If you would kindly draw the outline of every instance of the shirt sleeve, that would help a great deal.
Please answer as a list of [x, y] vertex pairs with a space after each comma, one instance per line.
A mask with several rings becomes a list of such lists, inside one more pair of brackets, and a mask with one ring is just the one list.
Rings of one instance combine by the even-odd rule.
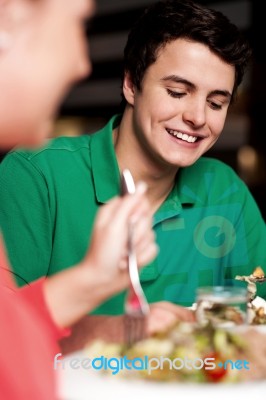
[[51, 256], [53, 231], [51, 220], [49, 202], [49, 196], [45, 179], [41, 172], [33, 164], [30, 159], [17, 152], [14, 152], [7, 155], [0, 165], [0, 225], [4, 238], [14, 278], [19, 286], [47, 275]]
[[48, 309], [44, 296], [44, 288], [45, 278], [41, 278], [34, 282], [29, 285], [26, 285], [22, 288], [17, 291], [17, 295], [24, 299], [27, 303], [31, 305], [38, 314], [47, 327], [49, 333], [53, 340], [58, 340], [64, 337], [69, 336], [71, 332], [71, 328], [60, 328], [54, 321]]

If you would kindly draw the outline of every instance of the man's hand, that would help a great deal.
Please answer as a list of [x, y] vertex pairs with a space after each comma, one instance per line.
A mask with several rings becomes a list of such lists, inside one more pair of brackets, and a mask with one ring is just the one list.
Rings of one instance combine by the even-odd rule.
[[[72, 328], [72, 336], [63, 339], [60, 344], [62, 352], [65, 354], [79, 350], [91, 344], [95, 340], [102, 340], [108, 342], [119, 343], [123, 343], [125, 339], [124, 330], [124, 315], [115, 316], [93, 315], [87, 315]], [[190, 310], [166, 301], [162, 301], [156, 303], [150, 304], [151, 308], [150, 316], [148, 316], [147, 331], [148, 337], [155, 333], [163, 331], [170, 327], [179, 321], [194, 322], [194, 313]]]
[[147, 331], [149, 335], [166, 330], [172, 326], [178, 321], [189, 322], [195, 322], [195, 317], [194, 312], [186, 308], [174, 304], [166, 301], [162, 301], [155, 303], [151, 304], [151, 310], [150, 314], [148, 318]]

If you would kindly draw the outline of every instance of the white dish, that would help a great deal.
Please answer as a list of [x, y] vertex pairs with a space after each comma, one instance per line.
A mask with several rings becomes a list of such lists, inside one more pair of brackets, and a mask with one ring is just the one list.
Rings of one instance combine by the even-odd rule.
[[118, 378], [103, 376], [94, 372], [94, 373], [83, 370], [65, 370], [61, 375], [59, 381], [59, 389], [58, 400], [91, 400], [122, 399], [133, 400], [145, 398], [155, 400], [183, 398], [194, 398], [198, 400], [206, 400], [206, 398], [215, 398], [215, 400], [224, 400], [224, 398], [261, 398], [262, 393], [266, 393], [266, 381], [255, 383], [247, 383], [227, 385], [203, 384], [155, 383], [140, 381], [123, 380]]
[[[140, 380], [132, 380], [120, 378], [118, 375], [104, 375], [100, 372], [83, 368], [77, 369], [70, 368], [68, 360], [75, 358], [81, 359], [88, 356], [81, 351], [70, 354], [66, 359], [65, 369], [58, 371], [59, 384], [58, 391], [58, 400], [92, 400], [121, 399], [134, 400], [146, 398], [156, 400], [182, 398], [194, 398], [198, 400], [206, 400], [206, 398], [215, 398], [215, 400], [220, 400], [238, 398], [261, 398], [261, 394], [266, 392], [266, 381], [231, 384], [211, 384], [171, 383], [151, 382]], [[252, 327], [266, 333], [266, 326]]]

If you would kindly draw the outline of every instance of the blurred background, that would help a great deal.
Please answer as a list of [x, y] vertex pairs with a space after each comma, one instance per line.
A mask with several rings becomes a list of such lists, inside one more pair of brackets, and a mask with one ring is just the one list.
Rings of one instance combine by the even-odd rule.
[[[266, 146], [263, 140], [264, 132], [264, 108], [266, 104], [265, 53], [263, 44], [265, 18], [262, 9], [263, 2], [256, 0], [218, 0], [214, 1], [198, 0], [199, 3], [221, 11], [240, 28], [249, 39], [254, 51], [253, 59], [247, 75], [239, 91], [237, 103], [231, 106], [225, 129], [219, 140], [207, 155], [218, 158], [233, 167], [247, 184], [254, 196], [266, 221], [266, 170], [265, 166], [266, 154]], [[52, 136], [72, 136], [91, 133], [102, 127], [113, 114], [119, 112], [121, 85], [123, 49], [125, 45], [129, 29], [147, 5], [155, 2], [155, 0], [96, 0], [97, 6], [97, 12], [95, 17], [88, 27], [87, 34], [90, 40], [90, 49], [93, 65], [93, 73], [89, 78], [85, 79], [74, 87], [64, 101], [59, 113]]]

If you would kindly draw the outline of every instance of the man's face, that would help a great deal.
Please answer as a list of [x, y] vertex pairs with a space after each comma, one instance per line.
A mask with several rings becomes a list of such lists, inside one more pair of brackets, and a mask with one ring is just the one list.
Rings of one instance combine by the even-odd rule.
[[156, 61], [145, 72], [140, 91], [133, 87], [128, 76], [125, 77], [124, 93], [127, 100], [132, 106], [133, 125], [134, 133], [142, 151], [152, 160], [161, 165], [184, 167], [192, 164], [209, 149], [213, 146], [219, 137], [223, 128], [235, 80], [235, 68], [220, 59], [205, 46], [196, 42], [192, 42], [182, 39], [178, 39], [168, 44], [160, 51]]

